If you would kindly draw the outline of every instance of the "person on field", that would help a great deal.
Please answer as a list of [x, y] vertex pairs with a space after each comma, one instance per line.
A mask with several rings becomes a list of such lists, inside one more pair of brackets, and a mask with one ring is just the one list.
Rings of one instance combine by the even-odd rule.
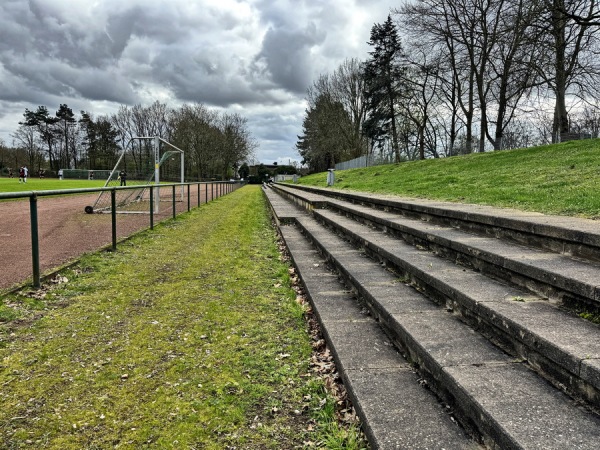
[[23, 179], [25, 184], [27, 181], [28, 173], [28, 169], [26, 165], [23, 168], [23, 172], [24, 176]]
[[24, 180], [25, 175], [24, 174], [24, 169], [25, 168], [21, 167], [19, 169], [19, 183], [23, 182]]
[[125, 170], [121, 170], [119, 174], [120, 186], [126, 186], [126, 182], [127, 174]]
[[13, 170], [11, 169], [9, 169], [9, 178], [13, 178]]
[[63, 178], [63, 169], [59, 169], [58, 173], [59, 179], [60, 180], [64, 179]]

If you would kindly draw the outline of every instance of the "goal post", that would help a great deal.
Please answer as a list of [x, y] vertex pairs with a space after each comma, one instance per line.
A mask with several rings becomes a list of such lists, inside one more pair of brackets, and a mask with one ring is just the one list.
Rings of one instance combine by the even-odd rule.
[[[182, 185], [180, 189], [180, 201], [184, 201], [184, 190], [183, 186], [185, 169], [184, 164], [184, 152], [180, 149], [160, 137], [157, 136], [152, 138], [136, 138], [139, 139], [154, 139], [155, 157], [155, 165], [154, 184], [159, 185], [161, 180], [161, 168], [166, 163], [168, 163], [169, 158], [179, 153], [180, 162], [179, 167], [180, 165], [179, 181]], [[155, 212], [159, 212], [160, 194], [160, 187], [158, 186], [155, 191], [154, 202]], [[166, 151], [161, 154], [159, 150], [161, 143], [171, 148], [172, 149]], [[169, 171], [163, 171], [163, 175], [169, 175]], [[169, 182], [173, 182], [173, 180], [166, 179]]]
[[[133, 137], [122, 150], [117, 162], [107, 178], [104, 187], [119, 186], [140, 186], [136, 189], [116, 189], [116, 213], [150, 213], [150, 192], [149, 185], [155, 185], [152, 209], [154, 213], [159, 213], [161, 198], [160, 183], [181, 183], [180, 194], [176, 201], [184, 201], [184, 185], [185, 165], [184, 152], [164, 139], [156, 136], [152, 137]], [[102, 191], [94, 204], [85, 208], [86, 212], [111, 212], [112, 206], [110, 191]]]

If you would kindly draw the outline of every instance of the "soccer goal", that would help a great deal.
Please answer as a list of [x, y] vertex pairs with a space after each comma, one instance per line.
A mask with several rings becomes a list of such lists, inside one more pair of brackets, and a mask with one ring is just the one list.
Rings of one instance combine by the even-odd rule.
[[76, 169], [60, 169], [59, 174], [62, 173], [62, 179], [77, 179], [98, 180], [107, 178], [111, 171], [109, 170], [98, 170]]
[[[178, 190], [176, 201], [184, 201], [184, 152], [160, 137], [133, 137], [122, 151], [117, 162], [107, 178], [104, 187], [121, 186], [140, 186], [135, 189], [117, 189], [115, 195], [116, 213], [150, 213], [150, 190], [149, 185], [154, 185], [153, 192], [153, 212], [158, 214], [161, 201], [172, 201], [172, 188], [162, 189], [163, 195], [161, 199], [161, 192], [160, 183], [182, 183]], [[102, 191], [92, 206], [86, 206], [85, 211], [89, 213], [100, 212], [112, 212], [111, 191]]]

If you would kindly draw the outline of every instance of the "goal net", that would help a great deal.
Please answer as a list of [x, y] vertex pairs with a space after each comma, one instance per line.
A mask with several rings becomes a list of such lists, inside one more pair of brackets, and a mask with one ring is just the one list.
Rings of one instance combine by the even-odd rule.
[[108, 170], [98, 170], [76, 169], [60, 169], [59, 176], [62, 174], [62, 179], [76, 179], [99, 180], [106, 179], [112, 171]]
[[[116, 165], [107, 177], [104, 187], [134, 186], [137, 188], [119, 189], [115, 191], [115, 204], [117, 213], [150, 213], [150, 185], [154, 185], [153, 192], [153, 212], [158, 214], [160, 201], [172, 201], [172, 188], [166, 188], [160, 189], [160, 183], [184, 183], [184, 156], [183, 151], [164, 140], [158, 137], [134, 137], [121, 153]], [[86, 212], [111, 212], [112, 208], [111, 191], [102, 191], [93, 205], [86, 207]], [[183, 201], [183, 192], [184, 188], [182, 184], [176, 197], [175, 201]]]

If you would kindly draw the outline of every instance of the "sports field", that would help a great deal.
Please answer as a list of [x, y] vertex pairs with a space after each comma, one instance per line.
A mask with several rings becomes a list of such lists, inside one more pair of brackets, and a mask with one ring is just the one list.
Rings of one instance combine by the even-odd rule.
[[85, 180], [71, 179], [61, 180], [54, 178], [42, 178], [28, 177], [27, 183], [19, 182], [18, 177], [10, 178], [4, 177], [0, 177], [0, 192], [12, 192], [31, 191], [54, 190], [91, 188], [104, 186], [106, 180]]

